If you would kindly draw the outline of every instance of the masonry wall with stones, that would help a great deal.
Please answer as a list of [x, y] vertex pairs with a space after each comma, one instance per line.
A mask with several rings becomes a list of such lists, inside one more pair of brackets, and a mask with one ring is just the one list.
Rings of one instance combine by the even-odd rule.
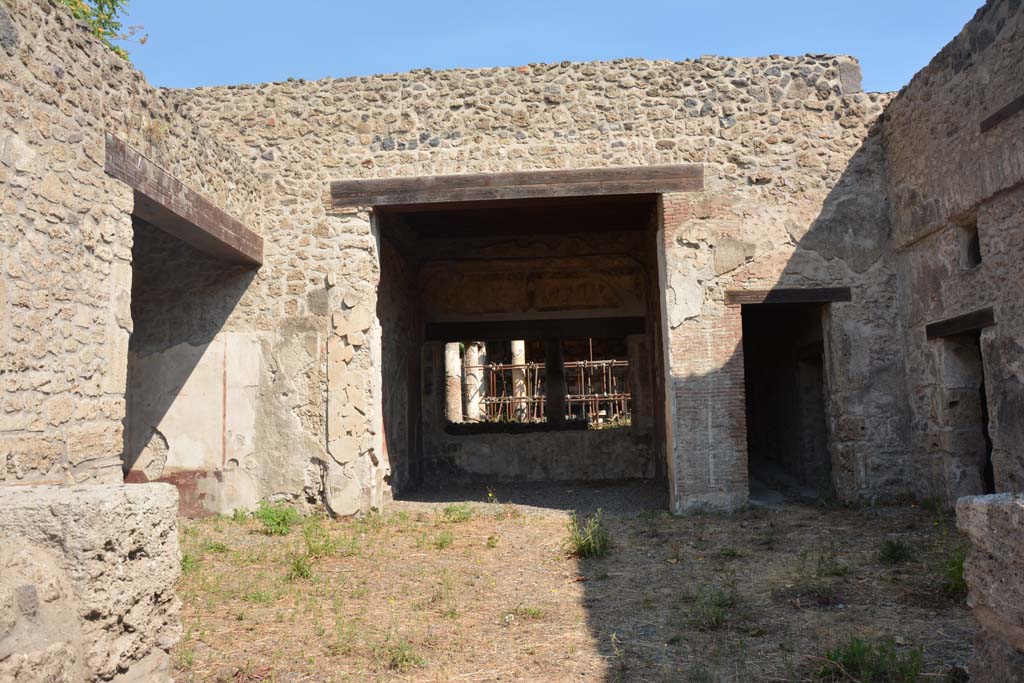
[[982, 683], [999, 683], [1024, 680], [1024, 543], [1024, 494], [1004, 494], [962, 497], [956, 504], [957, 526], [970, 539], [971, 547], [964, 564], [965, 580], [969, 589], [968, 602], [980, 626], [968, 667], [971, 681]]
[[180, 638], [180, 602], [173, 591], [180, 567], [176, 517], [178, 505], [177, 491], [168, 484], [141, 485], [37, 485], [5, 489], [0, 502], [0, 680], [13, 683], [170, 682], [170, 649]]
[[[1024, 160], [1024, 116], [1019, 112], [1002, 118], [992, 127], [982, 124], [1024, 92], [1024, 5], [1013, 0], [993, 0], [910, 82], [886, 110], [884, 126], [887, 182], [907, 374], [906, 379], [912, 414], [912, 455], [914, 469], [920, 473], [920, 494], [952, 501], [959, 496], [982, 493], [985, 445], [980, 432], [984, 416], [978, 397], [979, 385], [984, 378], [995, 490], [999, 492], [1024, 490], [1024, 365]], [[981, 367], [973, 370], [963, 354], [971, 342], [960, 337], [927, 339], [925, 325], [992, 307], [996, 324], [980, 331]], [[978, 236], [980, 263], [968, 253], [972, 232]]]
[[[251, 227], [260, 230], [263, 192], [252, 165], [179, 112], [175, 99], [148, 86], [142, 76], [76, 24], [65, 7], [49, 0], [5, 0], [0, 6], [0, 233], [3, 244], [0, 272], [0, 482], [11, 485], [38, 482], [121, 482], [121, 458], [129, 336], [133, 328], [130, 306], [132, 282], [133, 190], [104, 174], [104, 133], [114, 133]], [[244, 307], [233, 313], [245, 317]]]
[[[747, 479], [740, 308], [726, 303], [727, 291], [848, 286], [854, 300], [829, 305], [824, 317], [826, 412], [833, 485], [842, 498], [881, 498], [916, 489], [923, 450], [919, 438], [912, 457], [907, 377], [900, 334], [909, 310], [898, 306], [897, 266], [911, 251], [887, 248], [891, 216], [898, 241], [908, 234], [907, 205], [928, 188], [902, 187], [905, 137], [895, 131], [923, 79], [902, 94], [886, 124], [890, 179], [886, 177], [878, 116], [891, 97], [861, 92], [856, 60], [825, 55], [662, 62], [635, 60], [407, 74], [158, 92], [86, 36], [50, 0], [19, 0], [5, 10], [3, 174], [4, 219], [10, 226], [3, 281], [5, 364], [2, 424], [7, 481], [118, 475], [122, 420], [128, 427], [124, 464], [133, 478], [175, 480], [199, 509], [221, 511], [267, 497], [327, 503], [337, 513], [381, 505], [416, 439], [415, 386], [394, 382], [409, 366], [389, 368], [383, 330], [412, 317], [392, 308], [403, 304], [379, 293], [384, 255], [378, 220], [367, 210], [331, 212], [323, 199], [330, 179], [697, 162], [705, 167], [705, 191], [660, 197], [658, 303], [665, 324], [663, 376], [671, 490], [676, 510], [742, 505]], [[131, 227], [131, 191], [101, 173], [104, 131], [118, 134], [265, 236], [264, 265], [257, 271], [221, 270], [145, 226]], [[1004, 37], [1018, 30], [1007, 3], [994, 3]], [[1001, 196], [997, 217], [1011, 226], [1014, 201]], [[133, 236], [137, 236], [135, 301], [129, 295]], [[914, 425], [921, 425], [922, 396], [914, 384]], [[139, 322], [137, 337], [127, 349], [133, 317]], [[1013, 63], [1007, 47], [990, 51]], [[1001, 164], [1014, 173], [1012, 154]]]
[[[831, 451], [835, 484], [843, 498], [890, 496], [909, 487], [902, 362], [895, 311], [895, 278], [884, 248], [888, 232], [881, 153], [876, 120], [889, 96], [861, 93], [858, 65], [848, 57], [817, 56], [752, 59], [705, 58], [681, 63], [633, 60], [588, 64], [560, 64], [445, 72], [420, 71], [386, 76], [196, 89], [171, 93], [182, 110], [254, 162], [259, 175], [273, 180], [266, 197], [268, 233], [266, 279], [255, 283], [260, 298], [271, 298], [266, 284], [293, 275], [288, 293], [274, 299], [286, 318], [303, 311], [329, 271], [373, 308], [377, 264], [368, 214], [330, 214], [322, 200], [332, 179], [683, 162], [703, 162], [707, 186], [701, 194], [664, 196], [665, 310], [670, 331], [667, 346], [677, 509], [742, 505], [747, 491], [739, 311], [723, 304], [726, 289], [850, 285], [855, 300], [831, 306], [826, 337]], [[357, 348], [355, 357], [373, 356], [373, 344]], [[338, 255], [359, 255], [347, 264]]]

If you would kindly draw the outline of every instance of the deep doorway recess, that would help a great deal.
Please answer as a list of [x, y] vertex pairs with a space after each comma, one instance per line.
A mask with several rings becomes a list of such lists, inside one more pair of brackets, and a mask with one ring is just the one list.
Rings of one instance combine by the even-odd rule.
[[823, 304], [768, 304], [744, 305], [742, 309], [746, 400], [748, 462], [752, 490], [765, 489], [790, 496], [816, 497], [831, 491], [831, 471], [827, 434], [823, 328], [822, 324]]
[[374, 213], [381, 244], [381, 276], [378, 315], [382, 325], [384, 427], [393, 491], [402, 496], [421, 488], [520, 482], [647, 480], [665, 477], [664, 453], [659, 447], [656, 375], [660, 371], [660, 292], [657, 275], [657, 196], [629, 195], [381, 207]]
[[988, 407], [981, 342], [981, 330], [943, 337], [943, 371], [945, 404], [943, 408], [943, 431], [948, 435], [947, 446], [952, 457], [951, 486], [953, 495], [958, 496], [996, 493], [992, 455], [992, 443], [989, 433]]

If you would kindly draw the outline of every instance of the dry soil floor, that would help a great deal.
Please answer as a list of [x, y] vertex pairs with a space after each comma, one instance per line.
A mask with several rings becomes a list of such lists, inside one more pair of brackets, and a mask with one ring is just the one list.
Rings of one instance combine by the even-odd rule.
[[[385, 514], [340, 521], [305, 517], [285, 535], [268, 535], [260, 520], [219, 518], [182, 523], [183, 573], [178, 590], [183, 600], [184, 637], [174, 651], [177, 681], [333, 681], [843, 681], [842, 669], [823, 676], [829, 651], [858, 638], [872, 644], [890, 642], [894, 655], [907, 663], [920, 653], [924, 681], [962, 680], [957, 670], [967, 659], [974, 627], [957, 586], [961, 539], [949, 515], [915, 506], [845, 509], [788, 504], [778, 509], [755, 509], [732, 515], [673, 516], [644, 506], [649, 499], [636, 490], [563, 486], [559, 496], [541, 496], [534, 505], [502, 503], [502, 496], [532, 502], [513, 491], [465, 491], [394, 503]], [[566, 553], [567, 526], [574, 499], [583, 511], [602, 505], [612, 548], [605, 557], [580, 560]]]

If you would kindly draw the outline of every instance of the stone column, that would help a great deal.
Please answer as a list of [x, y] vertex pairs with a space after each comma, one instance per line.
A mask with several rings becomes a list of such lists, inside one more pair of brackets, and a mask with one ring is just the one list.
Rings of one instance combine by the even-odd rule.
[[[516, 400], [513, 405], [513, 413], [517, 421], [524, 422], [527, 418], [527, 403], [525, 399], [527, 395], [527, 376], [525, 367], [512, 369], [513, 398], [521, 400]], [[525, 365], [526, 361], [525, 340], [512, 340], [511, 345], [512, 365]]]
[[565, 401], [566, 387], [564, 375], [564, 358], [561, 339], [553, 339], [546, 342], [545, 372], [546, 376], [546, 414], [548, 423], [554, 425], [565, 425]]
[[483, 378], [483, 370], [480, 366], [486, 361], [486, 353], [482, 342], [466, 342], [465, 347], [464, 363], [465, 377], [464, 387], [465, 403], [465, 420], [470, 421], [478, 421], [481, 416], [481, 399], [484, 393]]
[[460, 346], [458, 342], [445, 343], [444, 365], [445, 375], [445, 417], [448, 422], [459, 423], [463, 421], [462, 388], [462, 376], [460, 350]]

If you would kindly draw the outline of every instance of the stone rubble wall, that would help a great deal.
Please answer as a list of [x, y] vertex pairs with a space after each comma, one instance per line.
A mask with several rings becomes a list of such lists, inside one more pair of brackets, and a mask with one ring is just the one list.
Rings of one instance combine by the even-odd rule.
[[16, 683], [53, 683], [170, 681], [170, 650], [180, 637], [180, 603], [173, 590], [181, 568], [177, 532], [178, 495], [169, 484], [119, 485], [32, 486], [7, 488], [0, 498], [0, 680]]
[[[984, 492], [966, 425], [979, 432], [982, 416], [976, 406], [978, 379], [965, 389], [961, 373], [955, 372], [955, 343], [945, 339], [927, 340], [924, 329], [927, 324], [992, 306], [997, 324], [980, 333], [996, 491], [1024, 491], [1024, 369], [1021, 360], [1024, 337], [1024, 146], [1024, 114], [1019, 112], [983, 133], [980, 123], [1021, 94], [1024, 81], [1024, 5], [1014, 0], [990, 0], [968, 24], [892, 101], [884, 116], [885, 161], [903, 341], [906, 357], [906, 381], [911, 408], [912, 466], [920, 474], [919, 496], [934, 496], [951, 503], [959, 496]], [[970, 225], [977, 226], [982, 264], [971, 268], [963, 259]]]
[[[742, 375], [721, 374], [722, 367], [741, 368], [737, 316], [729, 315], [723, 302], [726, 289], [843, 285], [854, 288], [854, 302], [833, 305], [828, 325], [829, 420], [837, 487], [842, 498], [882, 498], [907, 490], [913, 477], [905, 466], [903, 371], [895, 307], [895, 281], [884, 247], [889, 231], [876, 120], [890, 96], [861, 92], [859, 65], [850, 57], [811, 55], [754, 59], [705, 58], [684, 62], [625, 60], [603, 63], [563, 63], [477, 70], [415, 71], [401, 74], [181, 90], [171, 93], [181, 109], [253, 162], [261, 176], [271, 180], [266, 203], [269, 226], [266, 264], [251, 292], [260, 311], [255, 323], [273, 329], [307, 323], [326, 336], [331, 324], [313, 303], [322, 301], [325, 278], [336, 277], [346, 300], [331, 304], [331, 314], [349, 315], [349, 303], [375, 311], [379, 260], [371, 217], [364, 213], [330, 213], [323, 202], [331, 179], [698, 162], [705, 164], [706, 192], [665, 198], [673, 210], [664, 227], [672, 407], [677, 473], [690, 477], [676, 493], [680, 509], [704, 506], [734, 507], [746, 501], [746, 471], [742, 408]], [[390, 467], [380, 436], [379, 326], [374, 320], [365, 344], [351, 345], [356, 373], [338, 371], [349, 389], [365, 392], [365, 427], [346, 431], [346, 454], [328, 454], [348, 471], [365, 462], [358, 487], [371, 498]], [[720, 420], [707, 420], [707, 412], [723, 396], [731, 397], [730, 412]], [[288, 466], [297, 471], [308, 464], [296, 456]], [[256, 460], [274, 457], [258, 444]]]
[[972, 683], [999, 683], [1024, 680], [1024, 542], [1024, 494], [999, 494], [985, 496], [971, 496], [958, 499], [956, 507], [958, 528], [967, 534], [972, 545], [965, 563], [965, 577], [969, 591], [968, 601], [981, 628], [976, 639], [969, 670]]
[[67, 8], [50, 0], [2, 0], [0, 8], [0, 300], [0, 483], [121, 481], [121, 458], [129, 336], [133, 327], [130, 311], [133, 191], [103, 173], [105, 132], [113, 133], [256, 231], [261, 231], [264, 193], [252, 165], [180, 112], [174, 98], [149, 86], [140, 74], [74, 21]]

